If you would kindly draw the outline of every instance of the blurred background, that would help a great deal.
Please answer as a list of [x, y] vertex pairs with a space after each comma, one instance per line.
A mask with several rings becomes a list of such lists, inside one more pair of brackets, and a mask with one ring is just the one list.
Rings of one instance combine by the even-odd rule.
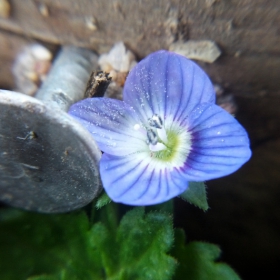
[[[210, 209], [205, 213], [178, 199], [176, 203], [175, 226], [185, 228], [188, 240], [200, 240], [219, 244], [223, 251], [222, 260], [227, 262], [245, 279], [253, 279], [255, 275], [265, 279], [273, 279], [280, 260], [280, 101], [280, 0], [143, 0], [139, 1], [119, 0], [96, 1], [92, 0], [0, 0], [0, 88], [13, 90], [19, 87], [13, 66], [18, 55], [25, 46], [38, 42], [47, 48], [53, 57], [61, 45], [73, 45], [88, 48], [100, 54], [108, 52], [116, 42], [123, 41], [127, 48], [139, 59], [158, 49], [176, 49], [177, 44], [184, 44], [190, 40], [209, 40], [219, 48], [219, 55], [212, 63], [196, 56], [196, 61], [208, 74], [215, 85], [219, 103], [236, 116], [249, 133], [253, 154], [252, 159], [233, 175], [207, 183]], [[49, 66], [44, 64], [39, 67], [38, 72], [46, 74]], [[39, 86], [40, 81], [38, 77], [29, 77]]]

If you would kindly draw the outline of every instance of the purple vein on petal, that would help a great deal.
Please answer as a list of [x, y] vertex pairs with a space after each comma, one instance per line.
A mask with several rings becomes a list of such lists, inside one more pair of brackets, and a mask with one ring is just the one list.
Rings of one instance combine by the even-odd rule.
[[[233, 156], [223, 155], [219, 155], [215, 154], [215, 157], [224, 158], [233, 158], [237, 159], [241, 157], [239, 156]], [[209, 154], [204, 154], [200, 152], [195, 151], [191, 152], [196, 155], [203, 156], [207, 156], [208, 158]], [[209, 148], [207, 149], [211, 149], [213, 148]]]
[[[147, 182], [145, 190], [142, 192], [136, 200], [138, 200], [144, 196], [148, 191], [150, 186], [150, 184], [153, 178], [155, 170], [153, 169], [152, 173], [148, 176], [150, 176], [148, 182]], [[144, 180], [143, 181], [144, 183]]]
[[154, 114], [158, 114], [162, 116], [160, 117], [165, 117], [166, 96], [165, 91], [166, 93], [167, 76], [167, 72], [168, 62], [169, 56], [166, 56], [166, 53], [158, 52], [153, 56], [149, 56], [146, 62], [148, 66], [149, 79], [148, 80], [148, 97], [150, 101], [152, 112]]
[[[189, 156], [188, 159], [189, 160], [191, 160], [200, 164], [208, 164], [215, 165], [230, 166], [236, 165], [236, 163], [228, 164], [230, 163], [221, 162], [223, 163], [216, 163], [212, 161], [210, 162], [208, 161], [206, 162], [202, 160], [197, 160], [196, 157], [195, 158], [193, 154]], [[205, 156], [208, 157], [209, 159], [209, 156]], [[227, 157], [228, 159], [230, 158], [228, 157]], [[221, 156], [220, 158], [222, 158]], [[216, 159], [216, 156], [215, 157]]]
[[161, 186], [162, 177], [161, 179], [162, 174], [161, 176], [162, 172], [162, 170], [159, 170], [158, 183], [157, 187], [157, 191], [153, 198], [154, 199], [156, 199], [156, 196], [157, 198], [160, 192]]
[[180, 74], [181, 78], [180, 81], [181, 79], [182, 93], [180, 95], [180, 99], [178, 105], [176, 109], [176, 111], [174, 115], [173, 120], [176, 120], [177, 119], [177, 115], [179, 111], [181, 102], [182, 100], [183, 95], [185, 91], [185, 83], [183, 81], [183, 71], [182, 67], [181, 62], [177, 56], [176, 58], [178, 62], [178, 64], [180, 68]]
[[[186, 186], [182, 184], [178, 184], [174, 177], [174, 176], [172, 177], [171, 178], [174, 183], [174, 185], [176, 185], [181, 192], [182, 190], [182, 192], [186, 190]], [[175, 167], [174, 172], [176, 172], [178, 177], [184, 177], [181, 175], [183, 174], [179, 172], [178, 168], [176, 168]]]
[[166, 184], [166, 180], [167, 178], [165, 176], [165, 170], [160, 170], [159, 175], [159, 179], [160, 183], [159, 185], [160, 187], [158, 191], [157, 196], [155, 196], [155, 200], [156, 198], [165, 197], [167, 191], [166, 190], [167, 186]]
[[[133, 183], [130, 183], [130, 186], [122, 192], [120, 193], [119, 194], [116, 198], [118, 198], [122, 196], [128, 192], [130, 190], [135, 187], [136, 186], [134, 186], [137, 181], [141, 178], [146, 171], [149, 165], [149, 163], [142, 171], [137, 178], [137, 179], [134, 180]], [[128, 172], [127, 171], [126, 176], [140, 164], [142, 163], [140, 161], [139, 164], [133, 168]], [[119, 180], [120, 178], [114, 181], [112, 181], [112, 183]]]
[[[138, 140], [139, 138], [132, 135], [133, 134], [128, 134], [123, 131], [122, 130], [122, 134], [129, 137], [134, 138]], [[110, 131], [113, 132], [118, 133], [120, 132], [119, 129], [112, 129], [110, 126]], [[88, 123], [88, 120], [83, 117], [80, 117], [78, 118], [86, 123]], [[123, 123], [117, 122], [115, 123], [121, 124]], [[109, 134], [108, 136], [106, 138], [109, 138]], [[118, 141], [116, 138], [115, 141]], [[105, 134], [104, 137], [105, 138]]]
[[[147, 93], [148, 95], [150, 91], [150, 80], [149, 82], [150, 74], [149, 67], [147, 71], [149, 78], [144, 79], [140, 78], [139, 81], [142, 93], [143, 93], [144, 97], [144, 99], [147, 99], [147, 103], [150, 107], [152, 111], [153, 109], [147, 97]], [[137, 97], [137, 99], [141, 107], [142, 100], [141, 102], [140, 98], [140, 93]], [[146, 113], [144, 117], [142, 114], [142, 118], [144, 119], [147, 118], [147, 117]], [[145, 69], [146, 71], [146, 67], [145, 65]], [[141, 112], [143, 111], [145, 110], [141, 110]], [[144, 82], [145, 80], [145, 84]]]
[[151, 61], [148, 65], [148, 71], [147, 71], [149, 74], [149, 78], [147, 79], [148, 89], [147, 87], [146, 98], [149, 100], [147, 100], [149, 105], [150, 105], [151, 110], [153, 113], [154, 114], [155, 112], [153, 106], [153, 100], [154, 96], [155, 96], [151, 90], [151, 81], [153, 73], [151, 71], [151, 67], [152, 65]]
[[[203, 82], [204, 82], [203, 85], [201, 92], [203, 93], [204, 92], [206, 83], [206, 77], [204, 77]], [[199, 104], [203, 103], [202, 102], [202, 99], [203, 95], [202, 93], [200, 96]]]
[[139, 123], [139, 118], [133, 109], [122, 101], [105, 98], [101, 99], [89, 100], [87, 99], [75, 104], [70, 108], [69, 113], [81, 123], [90, 132], [100, 148], [103, 152], [118, 156], [128, 155], [138, 151], [138, 148], [145, 148], [145, 144], [146, 136], [140, 131], [135, 131], [133, 128], [136, 123]]
[[226, 148], [223, 144], [223, 146], [214, 146], [210, 147], [212, 146], [208, 147], [202, 146], [203, 147], [196, 145], [195, 148], [198, 149], [208, 150], [219, 149], [223, 149], [221, 150], [228, 149], [240, 148], [244, 148], [247, 146], [243, 144], [244, 145], [227, 145]]
[[[125, 176], [129, 176], [136, 168], [137, 171], [137, 167], [142, 163], [140, 162], [139, 161], [137, 165], [132, 167], [132, 168], [127, 170], [125, 174]], [[121, 176], [117, 177], [112, 181], [111, 182], [111, 183], [115, 183], [121, 179], [122, 179], [123, 174], [122, 176], [121, 174]], [[129, 164], [129, 161], [127, 161], [123, 163], [118, 165], [119, 166]], [[114, 168], [111, 168], [111, 170], [116, 168], [118, 166], [114, 166]]]
[[[182, 192], [186, 190], [187, 186], [184, 184], [187, 184], [182, 173], [176, 168], [174, 168], [171, 173], [169, 171], [168, 174], [168, 178], [167, 182], [168, 190], [167, 195], [170, 196], [174, 196], [174, 194], [178, 195]], [[179, 181], [178, 179], [179, 177], [180, 179]], [[177, 178], [177, 181], [176, 179]]]
[[[217, 136], [203, 137], [199, 137], [198, 135], [197, 140], [198, 139], [200, 140], [198, 141], [205, 140], [210, 140], [221, 139], [225, 139], [230, 138], [228, 139], [235, 138], [240, 139], [240, 137], [244, 137], [244, 133], [237, 135], [235, 133], [234, 136], [230, 135], [221, 135]], [[199, 143], [194, 142], [193, 141], [193, 146], [195, 146], [200, 143], [198, 142]], [[193, 134], [193, 139], [196, 139], [196, 135], [196, 134]], [[200, 133], [196, 133], [198, 134]]]
[[[201, 120], [193, 126], [191, 125], [190, 129], [191, 131], [195, 130], [195, 128], [201, 125], [205, 125], [205, 122], [210, 119], [214, 117], [219, 114], [221, 114], [221, 112], [216, 112], [215, 114], [208, 116], [205, 120], [204, 118], [201, 122]], [[212, 129], [216, 127], [217, 126], [223, 126], [228, 124], [232, 124], [232, 122], [230, 123], [223, 123], [209, 127], [203, 129]], [[203, 118], [203, 116], [206, 112], [208, 110], [204, 110], [202, 114], [196, 119], [193, 121], [195, 122], [199, 119]]]
[[170, 177], [170, 173], [165, 169], [164, 171], [166, 180], [166, 187], [167, 185], [166, 190], [166, 197], [170, 196], [169, 195], [170, 190], [169, 181], [171, 179], [166, 177]]
[[[234, 133], [239, 132], [240, 126], [239, 128], [238, 126], [239, 130], [231, 130], [230, 127], [231, 126], [235, 123], [231, 122], [228, 122], [226, 123], [225, 123], [214, 125], [210, 127], [207, 127], [200, 129], [200, 127], [197, 127], [201, 124], [197, 124], [193, 129], [193, 127], [189, 130], [192, 132], [193, 136], [202, 132], [204, 133], [208, 131], [210, 132], [214, 129], [220, 129], [225, 127], [229, 130], [228, 133], [232, 134], [227, 136], [231, 136]], [[199, 130], [195, 130], [195, 128], [199, 128]], [[207, 137], [208, 140], [211, 137]], [[241, 134], [243, 130], [243, 129], [240, 132]], [[239, 136], [244, 135], [244, 133]], [[238, 136], [237, 134], [236, 136]], [[200, 139], [202, 139], [201, 137]]]
[[[120, 166], [125, 165], [125, 164], [130, 165], [130, 155], [126, 157], [126, 156], [120, 158], [124, 158], [128, 159], [125, 161], [121, 161], [119, 164], [115, 165], [111, 165], [110, 167], [106, 167], [106, 171], [108, 171], [119, 168]], [[139, 165], [141, 162], [138, 163], [138, 164]], [[134, 168], [130, 169], [133, 170], [133, 169]], [[116, 155], [115, 157], [117, 157]]]
[[164, 118], [168, 117], [167, 116], [167, 107], [166, 109], [167, 103], [168, 89], [167, 85], [168, 77], [169, 70], [168, 68], [169, 64], [168, 64], [170, 56], [168, 56], [166, 62], [165, 69], [166, 69], [165, 73], [165, 77], [164, 82], [165, 93], [163, 93], [165, 96], [164, 101], [165, 99], [164, 103], [165, 101], [164, 108]]
[[[178, 116], [178, 120], [181, 119], [182, 116], [187, 108], [190, 101], [192, 88], [193, 88], [194, 80], [194, 76], [195, 68], [192, 64], [192, 81], [190, 85], [189, 86], [188, 97], [188, 101], [184, 104], [186, 104], [184, 107], [184, 109], [182, 109], [179, 117]], [[184, 81], [183, 84], [185, 84]], [[185, 95], [185, 92], [184, 93]]]
[[[122, 119], [126, 120], [126, 119], [125, 115], [121, 114], [118, 110], [117, 112], [119, 116], [120, 115]], [[138, 139], [138, 137], [136, 137], [132, 134], [128, 134], [130, 135], [123, 133], [123, 132], [122, 130], [122, 134], [124, 134], [130, 137]], [[119, 129], [118, 128], [114, 129], [110, 128], [111, 131], [119, 133]], [[123, 123], [119, 121], [118, 123], [115, 119], [114, 122], [119, 124], [122, 125], [123, 125]], [[109, 108], [108, 104], [105, 103], [105, 107], [106, 105], [110, 111], [110, 106]], [[107, 114], [106, 117], [107, 115], [110, 119], [110, 115]]]
[[[200, 172], [204, 174], [205, 172], [204, 170], [198, 169], [199, 168], [193, 166], [193, 164], [190, 164], [190, 161], [193, 161], [191, 160], [187, 162], [184, 166], [184, 168], [188, 167], [186, 168], [191, 171], [195, 170]], [[209, 169], [211, 168], [207, 169], [207, 173], [210, 174], [214, 172], [216, 173], [216, 172], [221, 170], [219, 169]], [[197, 180], [195, 181], [204, 181], [204, 179], [201, 180], [199, 177], [195, 179]]]

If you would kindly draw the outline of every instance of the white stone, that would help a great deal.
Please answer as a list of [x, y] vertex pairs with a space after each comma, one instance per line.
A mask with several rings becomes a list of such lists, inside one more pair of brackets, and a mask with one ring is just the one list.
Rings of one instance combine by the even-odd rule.
[[[99, 59], [98, 62], [100, 66], [103, 71], [114, 70], [121, 72], [129, 72], [132, 67], [136, 64], [135, 56], [134, 55], [130, 50], [126, 49], [126, 48], [123, 42], [117, 42], [113, 47], [107, 54], [102, 54]], [[110, 68], [112, 69], [107, 69]]]
[[186, 42], [178, 42], [171, 44], [169, 50], [181, 55], [182, 55], [190, 59], [200, 60], [205, 62], [212, 63], [221, 55], [221, 51], [220, 50], [215, 43], [215, 42], [208, 40], [200, 40], [196, 41], [194, 40], [190, 40]]

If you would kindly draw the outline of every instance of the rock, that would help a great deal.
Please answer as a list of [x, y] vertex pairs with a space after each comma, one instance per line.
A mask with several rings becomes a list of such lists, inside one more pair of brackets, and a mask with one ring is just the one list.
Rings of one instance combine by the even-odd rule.
[[126, 48], [123, 42], [117, 42], [113, 47], [109, 52], [110, 53], [102, 54], [99, 58], [98, 63], [101, 68], [104, 72], [110, 73], [110, 75], [112, 78], [112, 82], [114, 82], [119, 86], [123, 86], [125, 82], [128, 73], [136, 64], [137, 63], [134, 55], [131, 51]]
[[49, 70], [51, 66], [52, 54], [49, 50], [42, 45], [35, 43], [37, 44], [31, 44], [26, 46], [18, 53], [13, 65], [12, 70], [14, 77], [16, 85], [16, 90], [25, 94], [30, 95], [34, 95], [42, 81], [44, 81]]
[[215, 43], [215, 42], [208, 40], [202, 40], [198, 41], [192, 40], [190, 40], [186, 42], [178, 42], [171, 44], [169, 50], [187, 57], [187, 58], [192, 59], [198, 60], [210, 63], [212, 63], [221, 55], [221, 51], [220, 50]]
[[8, 18], [10, 17], [11, 9], [10, 3], [6, 0], [0, 0], [0, 17], [4, 18]]

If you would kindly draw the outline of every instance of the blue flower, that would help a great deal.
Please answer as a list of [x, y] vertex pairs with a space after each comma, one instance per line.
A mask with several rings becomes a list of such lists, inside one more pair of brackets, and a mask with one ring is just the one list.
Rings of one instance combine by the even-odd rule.
[[101, 178], [106, 192], [113, 201], [131, 205], [151, 205], [166, 201], [184, 192], [188, 187], [188, 181], [203, 181], [228, 175], [242, 166], [251, 156], [248, 137], [246, 131], [231, 115], [215, 104], [215, 95], [212, 84], [206, 74], [193, 62], [180, 55], [165, 51], [158, 51], [148, 56], [134, 67], [128, 75], [124, 88], [123, 101], [106, 98], [94, 98], [82, 100], [71, 107], [69, 113], [90, 131], [103, 153], [100, 163]]

